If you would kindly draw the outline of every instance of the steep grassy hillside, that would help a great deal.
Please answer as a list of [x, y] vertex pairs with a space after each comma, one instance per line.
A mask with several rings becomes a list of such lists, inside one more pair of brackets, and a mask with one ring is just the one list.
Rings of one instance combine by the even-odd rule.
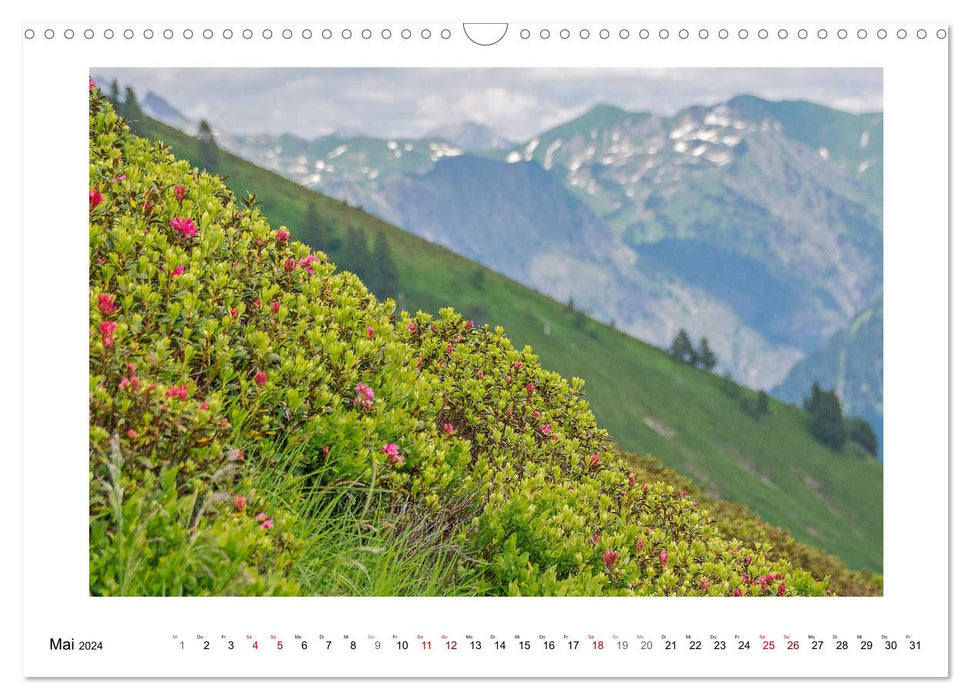
[[[386, 232], [401, 281], [403, 308], [433, 310], [449, 305], [479, 323], [499, 324], [516, 345], [529, 344], [547, 367], [566, 377], [584, 377], [586, 397], [599, 422], [623, 448], [639, 454], [652, 454], [719, 497], [749, 505], [764, 521], [788, 528], [795, 537], [841, 557], [851, 567], [882, 571], [882, 464], [850, 449], [837, 453], [822, 447], [809, 433], [807, 416], [795, 407], [772, 401], [769, 416], [754, 418], [743, 407], [755, 395], [714, 375], [674, 363], [662, 352], [574, 312], [568, 308], [354, 208], [315, 193], [226, 153], [221, 153], [217, 169], [238, 194], [257, 192], [259, 205], [271, 225], [289, 224], [295, 238], [301, 238], [300, 226], [312, 201], [346, 239], [347, 231]], [[134, 125], [138, 132], [171, 145], [177, 156], [198, 162], [198, 141], [145, 117]], [[340, 266], [342, 248], [338, 248], [334, 261]]]
[[542, 369], [535, 353], [517, 349], [499, 329], [480, 327], [446, 307], [439, 315], [396, 313], [393, 301], [378, 302], [353, 274], [342, 272], [280, 227], [274, 230], [251, 203], [240, 207], [222, 181], [176, 160], [164, 146], [134, 137], [92, 84], [89, 124], [89, 252], [90, 590], [95, 595], [318, 594], [669, 595], [770, 596], [821, 595], [828, 584], [782, 560], [768, 558], [765, 546], [722, 536], [707, 514], [668, 484], [640, 483], [580, 398], [582, 383]]

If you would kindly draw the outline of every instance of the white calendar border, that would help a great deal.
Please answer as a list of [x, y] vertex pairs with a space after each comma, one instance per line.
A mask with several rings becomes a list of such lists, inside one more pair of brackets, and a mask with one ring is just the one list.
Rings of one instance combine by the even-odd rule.
[[[194, 601], [108, 601], [108, 608], [103, 607], [94, 611], [95, 606], [106, 601], [93, 601], [86, 597], [86, 576], [87, 566], [86, 533], [82, 539], [83, 544], [79, 551], [84, 554], [80, 563], [75, 548], [77, 534], [57, 528], [58, 522], [41, 522], [37, 519], [29, 516], [28, 509], [32, 499], [39, 491], [33, 490], [38, 486], [48, 486], [62, 481], [56, 474], [44, 476], [42, 484], [34, 480], [41, 471], [31, 472], [31, 468], [50, 469], [58, 464], [67, 464], [65, 459], [46, 457], [43, 461], [32, 462], [32, 456], [29, 448], [31, 444], [44, 445], [56, 455], [58, 449], [64, 449], [66, 457], [68, 445], [77, 444], [70, 431], [59, 432], [59, 445], [51, 445], [44, 426], [39, 426], [31, 420], [33, 416], [39, 415], [39, 406], [30, 402], [64, 392], [57, 381], [46, 385], [44, 372], [33, 371], [50, 367], [52, 360], [59, 369], [58, 376], [62, 373], [68, 373], [69, 368], [74, 366], [72, 356], [76, 354], [69, 349], [73, 346], [67, 341], [68, 348], [59, 352], [57, 358], [46, 357], [41, 353], [35, 352], [42, 341], [45, 347], [56, 348], [56, 340], [67, 338], [76, 334], [77, 329], [74, 320], [61, 316], [62, 320], [52, 328], [38, 328], [32, 325], [31, 317], [25, 317], [25, 356], [24, 375], [27, 381], [28, 392], [24, 397], [24, 426], [25, 445], [29, 447], [25, 452], [25, 519], [26, 533], [24, 541], [25, 582], [25, 620], [36, 626], [36, 618], [31, 619], [31, 612], [43, 607], [50, 620], [64, 617], [64, 604], [75, 605], [89, 609], [84, 613], [102, 616], [110, 608], [108, 615], [146, 615], [150, 621], [155, 615], [160, 623], [166, 619], [170, 620], [180, 614], [179, 607], [183, 614], [191, 608], [193, 615], [208, 615], [214, 608], [198, 609], [193, 607]], [[887, 595], [879, 601], [868, 601], [843, 599], [838, 601], [828, 600], [826, 609], [822, 610], [811, 605], [807, 608], [799, 609], [806, 603], [811, 604], [818, 601], [785, 601], [787, 605], [784, 614], [788, 617], [787, 624], [798, 626], [800, 617], [806, 621], [814, 619], [819, 620], [821, 616], [834, 615], [833, 619], [845, 621], [856, 619], [853, 624], [860, 626], [871, 625], [870, 629], [878, 628], [880, 624], [887, 625], [894, 615], [908, 615], [925, 614], [932, 619], [925, 629], [937, 639], [947, 639], [946, 623], [947, 617], [946, 599], [942, 594], [931, 600], [929, 605], [914, 604], [913, 592], [904, 589], [899, 585], [912, 578], [906, 572], [909, 567], [923, 565], [924, 561], [939, 564], [931, 570], [936, 577], [933, 590], [940, 592], [942, 588], [939, 582], [940, 576], [941, 564], [947, 561], [946, 543], [933, 543], [929, 548], [904, 532], [899, 532], [899, 528], [893, 527], [892, 517], [895, 512], [914, 512], [929, 519], [930, 523], [927, 529], [936, 533], [947, 531], [947, 514], [944, 510], [928, 506], [915, 507], [911, 504], [905, 508], [900, 508], [901, 504], [906, 504], [911, 491], [905, 484], [891, 478], [891, 465], [888, 461], [887, 470], [886, 496], [887, 504], [887, 548], [886, 585]], [[911, 230], [924, 230], [943, 231], [947, 224], [946, 210], [946, 186], [935, 185], [933, 178], [924, 176], [915, 189], [912, 183], [907, 183], [906, 191], [910, 198], [923, 202], [928, 206], [944, 197], [944, 205], [935, 205], [935, 211], [931, 212], [920, 221], [913, 218], [908, 219], [907, 212], [901, 212], [901, 217], [890, 222], [896, 210], [904, 200], [901, 196], [895, 198], [895, 191], [899, 194], [906, 190], [902, 185], [898, 190], [894, 190], [895, 173], [900, 173], [900, 170], [893, 171], [892, 163], [900, 163], [899, 167], [906, 167], [918, 172], [941, 172], [940, 165], [946, 162], [947, 145], [946, 136], [946, 126], [936, 135], [931, 133], [924, 142], [925, 147], [930, 141], [930, 146], [925, 153], [908, 152], [890, 137], [893, 131], [892, 124], [897, 115], [908, 115], [913, 111], [914, 103], [920, 101], [913, 96], [923, 90], [935, 92], [939, 95], [941, 88], [933, 79], [929, 80], [915, 73], [921, 66], [905, 65], [906, 56], [887, 57], [889, 69], [885, 74], [885, 112], [887, 116], [887, 130], [888, 136], [886, 150], [887, 187], [885, 192], [887, 204], [885, 211], [885, 239], [889, 241], [895, 231], [900, 232], [905, 229], [903, 223], [910, 221]], [[886, 392], [889, 398], [895, 391], [909, 397], [925, 396], [931, 399], [928, 405], [932, 406], [931, 410], [923, 411], [921, 416], [913, 415], [905, 416], [892, 410], [888, 403], [888, 408], [886, 420], [888, 439], [886, 451], [889, 459], [894, 458], [890, 450], [900, 450], [901, 454], [907, 455], [905, 444], [902, 448], [894, 447], [891, 431], [893, 425], [901, 425], [900, 421], [907, 420], [910, 425], [917, 425], [914, 429], [919, 430], [923, 440], [933, 441], [930, 436], [940, 436], [940, 425], [947, 423], [941, 420], [940, 410], [935, 411], [933, 407], [946, 406], [946, 388], [941, 394], [940, 387], [946, 387], [947, 370], [946, 354], [939, 356], [934, 364], [937, 371], [936, 378], [938, 390], [933, 397], [922, 393], [921, 388], [907, 384], [905, 378], [901, 384], [896, 384], [897, 375], [892, 375], [890, 368], [895, 365], [899, 367], [903, 359], [900, 355], [894, 361], [894, 353], [906, 349], [917, 350], [917, 340], [897, 344], [891, 339], [896, 337], [891, 330], [895, 324], [894, 315], [889, 306], [894, 291], [907, 286], [900, 276], [900, 268], [894, 268], [895, 263], [891, 262], [892, 246], [888, 243], [886, 251], [887, 255], [886, 280], [888, 302], [887, 319], [887, 352], [886, 356], [887, 376]], [[72, 127], [77, 129], [77, 124], [72, 122], [67, 128], [60, 128], [55, 124], [49, 123], [45, 124], [42, 120], [31, 121], [25, 119], [25, 142], [33, 143], [27, 136], [31, 133], [43, 133], [49, 144], [55, 147], [55, 152], [71, 152], [73, 157], [83, 151], [83, 161], [86, 162], [86, 149], [78, 145], [84, 141], [80, 129], [72, 132]], [[927, 260], [920, 254], [926, 250], [897, 251], [904, 257], [897, 257], [896, 261], [904, 260], [911, 265], [922, 262], [928, 265], [916, 276], [922, 281], [931, 281], [933, 291], [923, 290], [932, 299], [942, 299], [941, 288], [946, 289], [947, 279], [945, 274], [941, 274], [940, 259], [941, 254], [940, 245], [944, 245], [946, 251], [946, 241], [928, 241], [929, 245], [936, 246]], [[537, 601], [532, 601], [534, 606], [540, 608], [548, 607], [547, 602], [552, 603], [553, 609], [564, 604], [571, 613], [579, 615], [590, 614], [594, 620], [605, 615], [630, 615], [631, 607], [612, 608], [616, 603], [612, 601], [588, 600], [572, 601], [541, 601], [536, 605]], [[683, 619], [692, 619], [694, 601], [637, 601], [642, 607], [635, 607], [636, 611], [657, 619], [669, 613], [662, 608], [672, 607], [676, 611], [666, 624], [676, 626], [679, 618], [683, 626]], [[932, 328], [939, 333], [942, 323], [946, 325], [946, 311], [934, 308], [932, 304], [914, 304], [915, 308], [910, 309], [908, 317], [898, 316], [896, 324], [898, 331], [902, 326], [901, 322], [905, 320], [909, 323], [914, 323], [916, 327]], [[54, 490], [45, 497], [44, 509], [48, 512], [61, 513], [67, 519], [76, 518], [78, 509], [74, 496], [69, 497], [65, 494]], [[305, 605], [309, 602], [305, 598], [300, 601], [221, 601], [231, 607], [243, 605], [249, 611], [269, 603], [267, 613], [271, 616], [275, 614], [272, 608], [279, 610], [286, 610], [305, 618], [307, 608], [302, 606], [299, 613], [292, 612], [298, 609], [285, 607], [297, 602]], [[59, 300], [45, 296], [44, 289], [36, 289], [31, 286], [32, 279], [24, 279], [24, 290], [25, 298], [31, 300], [31, 304], [26, 307], [28, 311], [42, 309], [49, 303], [53, 309], [55, 303], [66, 309], [71, 307], [69, 302], [65, 304]], [[516, 615], [520, 614], [517, 605], [523, 605], [521, 601], [499, 601], [501, 608], [488, 609], [490, 605], [495, 605], [497, 601], [461, 601], [462, 608], [471, 607], [484, 606], [482, 612], [472, 610], [473, 614], [483, 614], [485, 622], [495, 615], [497, 610], [504, 615], [509, 615], [509, 610], [517, 609]], [[80, 71], [64, 71], [59, 75], [52, 75], [50, 79], [44, 83], [44, 89], [55, 95], [60, 91], [69, 91], [71, 83], [76, 81], [75, 72], [82, 76], [86, 69]], [[66, 207], [61, 211], [54, 211], [49, 219], [52, 223], [51, 230], [70, 230], [72, 220], [76, 221], [79, 212]], [[63, 553], [64, 557], [57, 557], [58, 565], [47, 569], [41, 581], [31, 577], [44, 569], [35, 565], [32, 555], [42, 550], [52, 560], [51, 553]], [[419, 616], [427, 614], [429, 602], [425, 601], [388, 600], [391, 607], [387, 610], [400, 609], [399, 606], [409, 608], [409, 613]], [[939, 494], [947, 490], [947, 473], [942, 468], [939, 475], [934, 474], [929, 484], [926, 479], [922, 481], [922, 491]], [[947, 453], [945, 448], [942, 453], [925, 451], [919, 455], [914, 452], [911, 456], [915, 463], [947, 464]], [[838, 54], [828, 57], [829, 65], [875, 65], [871, 46], [866, 48], [872, 53], [861, 54], [857, 63], [847, 63], [845, 57]], [[681, 58], [677, 49], [669, 49], [665, 47], [664, 64], [687, 66], [693, 63]], [[50, 403], [46, 403], [47, 426], [52, 425], [64, 426], [70, 423], [66, 416], [62, 416], [49, 410]], [[70, 580], [71, 572], [84, 572], [80, 593], [84, 596], [79, 602], [76, 582], [66, 585], [61, 577], [63, 571]], [[903, 98], [904, 92], [901, 85], [894, 86], [898, 78], [891, 78], [889, 67], [901, 75], [907, 75], [908, 84], [906, 94], [910, 100], [909, 105]], [[61, 275], [62, 286], [56, 291], [60, 294], [77, 286], [72, 274]], [[79, 251], [77, 247], [78, 241], [72, 241], [61, 248], [66, 252], [65, 258], [72, 261]], [[36, 89], [38, 85], [30, 86], [29, 74], [25, 74], [24, 94], [26, 103], [31, 105], [32, 89]], [[421, 49], [417, 49], [417, 58], [412, 59], [417, 62], [435, 60], [437, 56], [434, 52], [430, 53]], [[30, 240], [25, 234], [24, 243], [25, 259], [29, 259], [34, 251], [33, 246], [42, 242]], [[31, 210], [30, 189], [31, 177], [25, 177], [25, 210]], [[173, 61], [168, 61], [165, 65], [191, 65], [191, 59], [183, 53]], [[745, 609], [746, 614], [769, 615], [774, 617], [778, 615], [777, 608], [771, 611], [757, 610], [752, 607]], [[29, 671], [28, 664], [30, 660], [30, 638], [25, 629], [25, 671]], [[367, 601], [345, 599], [340, 601], [342, 609], [354, 608]], [[719, 47], [715, 62], [708, 63], [708, 65], [725, 65], [725, 47]], [[62, 410], [66, 413], [75, 402], [67, 398], [57, 406], [57, 410]], [[343, 52], [341, 58], [350, 60], [349, 65], [365, 65], [364, 61], [353, 59], [349, 52]], [[334, 601], [318, 600], [311, 601], [312, 607], [323, 603], [321, 610], [326, 612]], [[71, 112], [62, 110], [63, 102], [51, 103], [54, 114], [71, 114]], [[242, 56], [242, 61], [237, 60], [235, 65], [240, 65], [250, 59], [266, 59], [265, 55]], [[93, 58], [87, 62], [91, 65], [110, 65], [113, 61], [97, 60]], [[708, 619], [717, 618], [721, 613], [716, 609], [714, 612], [705, 611]], [[70, 176], [63, 179], [65, 189], [74, 187]], [[25, 176], [31, 175], [40, 176], [40, 172], [35, 173], [30, 170], [30, 162], [25, 167]], [[432, 607], [448, 605], [448, 601], [431, 602]], [[924, 556], [920, 561], [915, 561], [914, 552], [923, 552]], [[218, 612], [218, 616], [224, 616], [233, 612], [224, 608]], [[562, 618], [562, 612], [544, 612], [556, 618]], [[77, 182], [83, 186], [82, 180], [86, 180], [86, 169]], [[759, 58], [753, 55], [746, 59], [757, 64]], [[549, 62], [555, 63], [557, 58], [551, 58], [548, 51], [544, 58], [550, 58]], [[57, 138], [64, 141], [62, 151], [56, 142]], [[62, 60], [59, 58], [53, 58], [49, 52], [45, 60]], [[946, 446], [947, 442], [946, 438], [938, 442], [941, 447]], [[895, 28], [903, 25], [900, 23], [893, 23], [886, 25]], [[584, 61], [582, 65], [593, 65], [597, 61]], [[821, 26], [820, 23], [805, 23], [810, 27]], [[564, 59], [567, 63], [577, 58], [568, 56]], [[45, 331], [50, 334], [57, 333], [57, 337], [52, 339], [52, 335], [44, 336]], [[739, 608], [732, 608], [728, 620]], [[516, 59], [512, 58], [506, 65], [514, 65]], [[522, 610], [522, 615], [530, 615], [530, 610]], [[137, 65], [137, 62], [126, 61], [126, 65]], [[259, 65], [266, 65], [266, 60], [258, 60]], [[33, 58], [26, 55], [28, 66]], [[810, 65], [824, 65], [817, 60]], [[893, 49], [881, 49], [881, 52], [886, 51], [893, 53]], [[877, 23], [855, 23], [870, 26]], [[37, 161], [43, 162], [46, 158], [42, 155]], [[87, 485], [85, 477], [83, 486], [86, 493]], [[63, 483], [72, 483], [69, 476]], [[46, 341], [54, 341], [52, 345], [46, 345]], [[805, 54], [799, 57], [802, 61], [806, 59]], [[209, 60], [207, 65], [217, 65]], [[64, 475], [70, 474], [65, 468]], [[693, 65], [706, 65], [703, 63], [696, 63]], [[215, 608], [223, 608], [218, 603]], [[915, 192], [922, 196], [914, 197]], [[749, 604], [757, 601], [744, 601]], [[135, 608], [127, 607], [133, 603]], [[786, 65], [798, 65], [791, 62]], [[84, 357], [83, 351], [78, 357]], [[699, 57], [696, 52], [693, 58]], [[39, 342], [36, 346], [34, 338]], [[684, 630], [680, 626], [677, 631]], [[936, 671], [940, 673], [940, 665]], [[63, 321], [64, 329], [60, 328]], [[537, 65], [535, 62], [527, 65]], [[87, 259], [79, 257], [80, 261]], [[929, 308], [931, 313], [925, 313]], [[717, 601], [723, 604], [727, 601]], [[84, 522], [83, 518], [77, 522]], [[943, 375], [943, 384], [940, 380]], [[919, 423], [922, 418], [925, 422]], [[441, 59], [437, 58], [439, 65]], [[795, 24], [789, 21], [789, 25]], [[83, 333], [79, 336], [83, 339]], [[262, 610], [257, 614], [263, 614]], [[176, 607], [172, 607], [173, 602]]]

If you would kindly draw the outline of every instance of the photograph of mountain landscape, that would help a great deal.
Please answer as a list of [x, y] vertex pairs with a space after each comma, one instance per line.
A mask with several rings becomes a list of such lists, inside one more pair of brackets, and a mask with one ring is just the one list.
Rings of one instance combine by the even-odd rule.
[[89, 87], [90, 211], [90, 590], [92, 595], [677, 596], [883, 595], [883, 78], [881, 69], [181, 69], [95, 67]]

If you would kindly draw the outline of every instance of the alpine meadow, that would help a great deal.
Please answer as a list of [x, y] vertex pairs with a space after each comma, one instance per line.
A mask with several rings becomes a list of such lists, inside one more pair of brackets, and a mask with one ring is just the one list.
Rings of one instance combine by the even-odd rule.
[[263, 595], [498, 596], [775, 596], [882, 595], [882, 463], [852, 437], [837, 449], [816, 439], [811, 413], [688, 363], [469, 259], [337, 199], [315, 192], [219, 148], [213, 135], [189, 136], [140, 112], [134, 99], [112, 101], [91, 80], [89, 99], [89, 529], [90, 593], [99, 596]]

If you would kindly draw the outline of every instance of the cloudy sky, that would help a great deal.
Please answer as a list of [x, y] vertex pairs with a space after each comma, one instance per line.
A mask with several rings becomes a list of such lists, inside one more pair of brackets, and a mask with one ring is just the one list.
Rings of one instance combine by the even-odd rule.
[[520, 142], [545, 129], [575, 117], [597, 103], [610, 103], [631, 111], [650, 111], [667, 115], [692, 104], [713, 104], [739, 94], [754, 94], [767, 99], [804, 99], [851, 112], [882, 111], [882, 70], [858, 68], [568, 69], [354, 69], [298, 68], [289, 69], [95, 68], [92, 74], [117, 78], [122, 86], [131, 84], [140, 98], [152, 90], [192, 120], [206, 119], [234, 133], [290, 133], [311, 138], [338, 130], [384, 137], [416, 137], [430, 134], [438, 126], [465, 121], [481, 122], [509, 139]]

